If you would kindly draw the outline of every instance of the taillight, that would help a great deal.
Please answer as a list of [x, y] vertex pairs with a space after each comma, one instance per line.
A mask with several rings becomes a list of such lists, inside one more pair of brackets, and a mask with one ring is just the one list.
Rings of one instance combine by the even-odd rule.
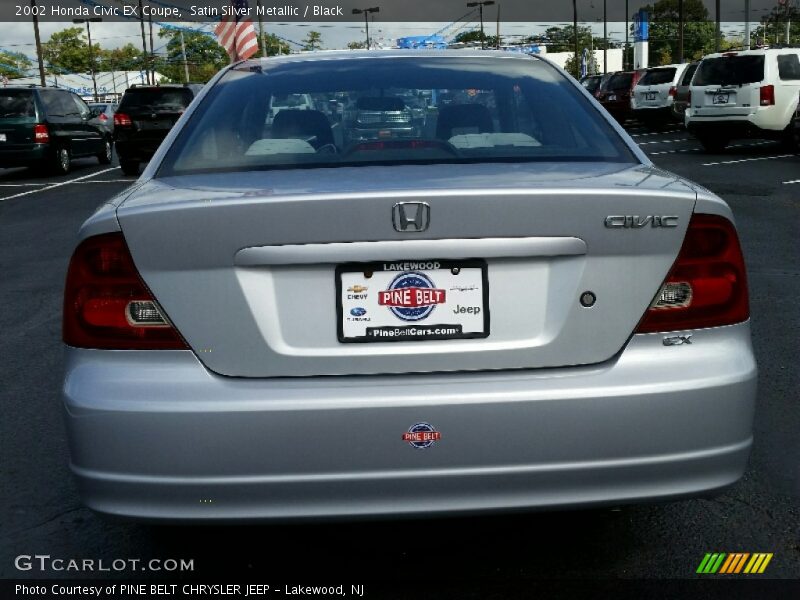
[[677, 94], [677, 87], [675, 86], [671, 86], [669, 89], [668, 94], [669, 96], [674, 98]]
[[63, 339], [66, 344], [76, 347], [102, 349], [186, 349], [187, 345], [163, 313], [139, 275], [122, 233], [109, 233], [88, 238], [79, 245], [71, 258], [66, 281], [63, 315]]
[[775, 89], [773, 85], [765, 85], [760, 88], [760, 106], [770, 106], [775, 105]]
[[114, 122], [115, 126], [120, 127], [128, 127], [132, 126], [132, 121], [129, 115], [122, 113], [117, 112], [114, 116]]
[[639, 325], [637, 333], [646, 333], [715, 327], [742, 322], [749, 318], [749, 306], [745, 266], [737, 234], [731, 222], [722, 216], [697, 214], [692, 217], [676, 262], [658, 294]]
[[105, 113], [101, 113], [98, 117], [99, 120], [104, 122], [108, 120], [108, 118], [106, 114]]
[[35, 124], [34, 127], [34, 135], [35, 143], [50, 143], [50, 138], [49, 131], [47, 125], [43, 124]]

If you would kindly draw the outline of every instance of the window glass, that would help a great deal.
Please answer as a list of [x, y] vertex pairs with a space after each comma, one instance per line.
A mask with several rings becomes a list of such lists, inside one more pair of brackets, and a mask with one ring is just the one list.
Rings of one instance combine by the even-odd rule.
[[690, 83], [694, 74], [697, 70], [698, 64], [692, 64], [687, 68], [682, 78], [681, 83], [682, 86], [688, 86]]
[[740, 55], [736, 56], [727, 56], [705, 59], [701, 62], [693, 81], [693, 85], [697, 86], [718, 85], [740, 85], [761, 82], [764, 78], [764, 55]]
[[0, 119], [30, 119], [35, 118], [36, 114], [34, 96], [32, 92], [21, 90], [4, 90], [0, 88]]
[[670, 83], [673, 81], [676, 72], [676, 68], [656, 68], [647, 71], [641, 79], [639, 80], [638, 85], [656, 85]]
[[779, 76], [781, 80], [800, 80], [800, 57], [796, 54], [786, 54], [777, 56], [779, 71]]
[[422, 60], [395, 57], [263, 63], [261, 72], [248, 64], [230, 72], [212, 89], [167, 154], [159, 175], [220, 170], [354, 166], [370, 164], [404, 164], [499, 161], [599, 161], [636, 162], [628, 148], [595, 107], [557, 70], [537, 59], [427, 58]]

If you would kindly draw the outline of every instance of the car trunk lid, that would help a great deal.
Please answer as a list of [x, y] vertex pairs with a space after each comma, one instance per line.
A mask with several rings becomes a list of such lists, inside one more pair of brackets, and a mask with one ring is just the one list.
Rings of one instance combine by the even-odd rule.
[[[119, 221], [139, 271], [168, 316], [204, 364], [222, 375], [253, 377], [426, 372], [567, 366], [603, 362], [620, 351], [659, 289], [678, 252], [695, 202], [695, 191], [676, 178], [648, 167], [625, 168], [610, 164], [488, 165], [369, 167], [183, 177], [152, 181], [133, 194], [118, 210]], [[365, 309], [383, 324], [410, 325], [379, 300], [405, 268], [429, 277], [450, 302], [436, 307], [445, 323], [457, 321], [488, 334], [469, 338], [360, 343], [347, 343], [340, 334], [365, 314], [351, 313], [349, 307]], [[398, 202], [427, 204], [431, 225], [424, 231], [396, 231], [392, 214]], [[441, 271], [423, 270], [436, 260], [445, 264]], [[470, 279], [456, 279], [472, 269]], [[382, 273], [385, 263], [396, 272]], [[369, 296], [349, 300], [347, 294]]]

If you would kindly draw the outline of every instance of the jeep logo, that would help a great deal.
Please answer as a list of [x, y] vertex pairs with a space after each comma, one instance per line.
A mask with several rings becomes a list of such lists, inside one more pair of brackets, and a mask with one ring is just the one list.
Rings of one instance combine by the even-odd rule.
[[643, 228], [649, 225], [654, 228], [659, 227], [665, 227], [672, 228], [677, 227], [678, 216], [644, 215], [646, 216], [630, 215], [614, 215], [606, 217], [605, 222], [605, 227], [610, 228], [625, 228], [638, 229]]

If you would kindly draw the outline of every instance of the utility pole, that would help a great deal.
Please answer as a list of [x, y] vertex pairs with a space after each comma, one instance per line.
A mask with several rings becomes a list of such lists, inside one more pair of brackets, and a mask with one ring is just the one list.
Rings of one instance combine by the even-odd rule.
[[[603, 55], [603, 72], [605, 75], [608, 71], [607, 64], [607, 50], [608, 42], [607, 25], [606, 0], [603, 0], [603, 38], [604, 42]], [[592, 53], [592, 60], [594, 63], [594, 56]]]
[[745, 36], [744, 45], [745, 49], [749, 50], [751, 45], [750, 36], [750, 0], [744, 0], [745, 21], [744, 32], [744, 38]]
[[154, 49], [153, 26], [152, 17], [151, 13], [148, 18], [149, 22], [150, 55], [149, 62], [151, 73], [151, 84], [154, 85], [156, 84], [155, 71], [155, 66], [154, 62], [155, 60]]
[[577, 66], [578, 63], [579, 49], [578, 26], [577, 8], [577, 4], [576, 0], [572, 0], [573, 8], [574, 48], [574, 61]]
[[678, 16], [679, 20], [678, 43], [678, 63], [684, 63], [684, 4], [683, 0], [678, 0]]
[[715, 35], [715, 52], [720, 52], [721, 46], [721, 29], [720, 4], [720, 0], [716, 0], [716, 7], [715, 5], [716, 12]]
[[501, 37], [500, 36], [500, 5], [498, 2], [497, 7], [496, 30], [496, 49], [499, 50], [500, 48]]
[[623, 60], [623, 70], [628, 70], [628, 63], [629, 37], [629, 7], [628, 0], [625, 0], [625, 42]]
[[146, 74], [146, 82], [150, 84], [148, 65], [148, 59], [145, 29], [144, 22], [142, 0], [138, 0], [138, 14], [140, 22], [142, 43], [142, 58], [144, 70]]
[[484, 28], [483, 11], [483, 7], [493, 5], [495, 4], [494, 0], [482, 0], [475, 2], [469, 2], [465, 5], [471, 8], [475, 7], [479, 7], [480, 23], [480, 33], [481, 49], [485, 49], [485, 39]]
[[257, 0], [257, 12], [259, 31], [259, 35], [262, 57], [267, 58], [267, 49], [264, 34], [263, 22], [261, 13], [262, 11], [262, 7], [261, 0]]
[[41, 83], [42, 87], [46, 87], [45, 72], [42, 51], [36, 4], [36, 0], [31, 0], [32, 14], [34, 29], [36, 48]]
[[356, 8], [352, 9], [352, 14], [364, 14], [366, 35], [366, 49], [370, 50], [369, 23], [369, 13], [376, 13], [380, 11], [380, 7], [374, 7], [361, 9]]
[[183, 30], [180, 30], [180, 39], [182, 52], [185, 80], [186, 83], [189, 83], [190, 79], [189, 74], [188, 62], [187, 58], [185, 42], [184, 37]]
[[98, 93], [96, 79], [95, 65], [90, 26], [90, 22], [101, 22], [103, 18], [97, 17], [93, 17], [86, 19], [73, 19], [73, 24], [86, 24], [88, 39], [90, 68], [93, 85], [93, 90], [94, 94], [93, 96], [94, 102], [98, 102]]

